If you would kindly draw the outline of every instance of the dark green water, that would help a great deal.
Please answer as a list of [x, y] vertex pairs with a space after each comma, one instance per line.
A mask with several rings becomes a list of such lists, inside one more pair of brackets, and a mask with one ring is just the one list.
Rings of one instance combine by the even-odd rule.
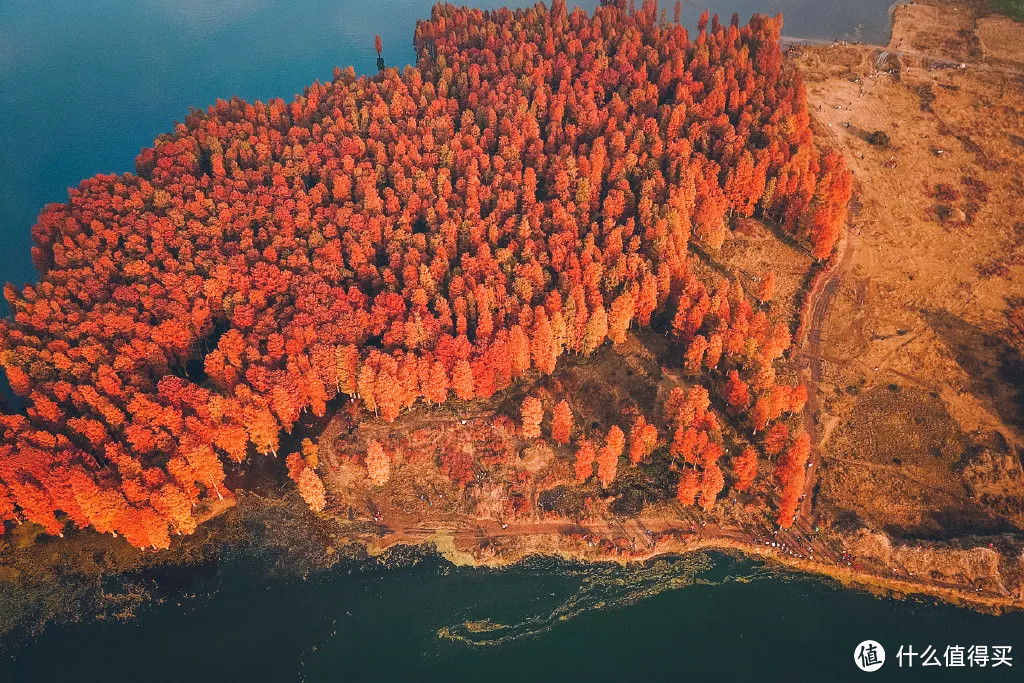
[[[82, 624], [53, 631], [1, 663], [0, 679], [14, 681], [315, 681], [352, 680], [461, 681], [500, 680], [557, 681], [587, 680], [804, 681], [890, 680], [1020, 680], [1020, 667], [965, 670], [897, 668], [895, 655], [900, 643], [921, 651], [926, 645], [1019, 644], [1024, 616], [992, 617], [945, 606], [877, 598], [855, 590], [842, 590], [815, 579], [769, 572], [755, 562], [712, 555], [658, 562], [638, 569], [580, 567], [541, 560], [503, 571], [459, 569], [433, 559], [411, 567], [334, 569], [301, 579], [271, 578], [244, 557], [225, 562], [215, 575], [194, 578], [187, 591], [199, 597], [146, 610], [131, 623]], [[854, 646], [868, 637], [883, 643], [890, 659], [879, 672], [863, 673], [853, 665]], [[491, 622], [491, 632], [467, 630], [465, 622]]]
[[[461, 570], [431, 560], [413, 567], [325, 571], [302, 580], [272, 576], [243, 557], [226, 560], [215, 572], [186, 576], [187, 592], [198, 596], [146, 608], [130, 623], [88, 623], [50, 629], [32, 643], [5, 646], [0, 659], [1, 681], [563, 680], [597, 679], [658, 680], [1020, 680], [1020, 668], [950, 671], [895, 668], [898, 644], [926, 645], [1021, 644], [1022, 616], [994, 618], [946, 606], [880, 599], [813, 580], [767, 573], [755, 564], [716, 556], [636, 570], [585, 570], [544, 562], [505, 571]], [[429, 14], [430, 1], [396, 0], [360, 3], [318, 0], [5, 0], [0, 3], [0, 226], [6, 247], [0, 252], [0, 279], [22, 283], [36, 279], [29, 258], [29, 229], [44, 202], [65, 200], [67, 187], [94, 173], [131, 171], [136, 153], [189, 109], [235, 94], [249, 99], [288, 98], [315, 78], [329, 79], [333, 66], [353, 64], [362, 73], [374, 70], [373, 34], [382, 35], [389, 65], [409, 62], [414, 21]], [[885, 43], [889, 30], [886, 0], [823, 2], [819, 0], [717, 0], [706, 4], [719, 13], [785, 12], [787, 36], [856, 38]], [[869, 637], [888, 647], [890, 660], [880, 672], [865, 675], [853, 666], [854, 645]], [[692, 26], [705, 3], [687, 3], [683, 19]], [[484, 633], [465, 629], [466, 620], [504, 625]], [[475, 4], [491, 8], [505, 3], [486, 0]]]

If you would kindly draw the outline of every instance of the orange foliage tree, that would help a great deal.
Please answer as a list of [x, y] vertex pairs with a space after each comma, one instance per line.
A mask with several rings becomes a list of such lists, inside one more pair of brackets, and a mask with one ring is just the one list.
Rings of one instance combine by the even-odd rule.
[[615, 478], [618, 459], [623, 451], [625, 440], [623, 430], [614, 424], [606, 435], [605, 444], [597, 454], [598, 470], [598, 475], [603, 487], [607, 488]]
[[[560, 353], [593, 353], [608, 339], [621, 344], [630, 325], [671, 318], [676, 336], [693, 350], [687, 370], [716, 372], [722, 361], [755, 391], [749, 423], [757, 432], [807, 400], [798, 389], [777, 386], [765, 371], [789, 343], [746, 299], [737, 282], [703, 280], [691, 268], [690, 235], [711, 249], [729, 237], [731, 217], [756, 215], [810, 246], [816, 258], [828, 258], [843, 223], [852, 182], [839, 153], [816, 146], [799, 72], [782, 67], [781, 19], [754, 15], [747, 26], [703, 20], [694, 36], [677, 23], [660, 22], [653, 2], [633, 11], [622, 1], [602, 3], [591, 16], [558, 0], [549, 8], [486, 12], [440, 4], [415, 29], [416, 67], [358, 78], [350, 67], [292, 99], [249, 103], [235, 97], [192, 112], [138, 155], [134, 173], [94, 176], [70, 192], [67, 203], [47, 205], [32, 230], [39, 283], [4, 290], [12, 315], [0, 323], [0, 362], [25, 411], [0, 416], [0, 520], [34, 521], [53, 534], [68, 524], [121, 534], [138, 546], [167, 547], [170, 533], [189, 533], [185, 507], [231, 500], [222, 465], [245, 460], [250, 444], [256, 453], [277, 453], [280, 431], [292, 429], [306, 409], [319, 416], [340, 393], [388, 421], [417, 402], [490, 396], [531, 368], [550, 374]], [[687, 454], [703, 469], [713, 464], [718, 429], [684, 420], [673, 431], [714, 437]]]
[[553, 411], [552, 422], [552, 439], [557, 443], [563, 445], [568, 443], [573, 425], [573, 417], [571, 409], [567, 401], [563, 399], [556, 404]]
[[748, 446], [738, 455], [733, 458], [732, 463], [734, 472], [737, 479], [733, 487], [738, 491], [745, 491], [749, 489], [756, 477], [757, 471], [757, 451], [753, 447]]
[[699, 483], [700, 489], [699, 505], [706, 511], [713, 506], [718, 495], [724, 487], [724, 476], [720, 468], [717, 464], [712, 462], [705, 468], [701, 474]]
[[378, 441], [373, 440], [368, 443], [365, 460], [368, 477], [374, 486], [382, 486], [389, 481], [391, 474], [391, 463], [390, 458]]
[[696, 497], [701, 490], [700, 479], [700, 474], [697, 470], [689, 468], [685, 468], [682, 472], [678, 483], [676, 497], [679, 503], [685, 506], [693, 505]]
[[658, 436], [657, 428], [649, 422], [641, 415], [636, 417], [630, 431], [629, 459], [635, 465], [646, 459], [654, 449], [657, 442]]
[[523, 437], [530, 438], [538, 438], [541, 434], [541, 430], [540, 425], [543, 418], [543, 409], [542, 404], [539, 398], [528, 396], [523, 400], [521, 410], [521, 422], [520, 433]]
[[740, 379], [737, 371], [733, 369], [730, 373], [724, 390], [725, 398], [727, 402], [729, 412], [733, 414], [739, 414], [746, 409], [750, 401], [748, 385]]
[[597, 455], [593, 442], [587, 438], [580, 442], [576, 453], [574, 467], [576, 481], [583, 484], [593, 473], [593, 465]]
[[306, 438], [303, 444], [303, 454], [297, 453], [290, 453], [286, 459], [289, 476], [296, 484], [301, 495], [309, 507], [315, 512], [319, 512], [323, 510], [326, 504], [325, 489], [321, 480], [315, 471], [316, 446]]
[[778, 460], [774, 472], [780, 491], [780, 500], [777, 521], [782, 528], [788, 528], [792, 523], [798, 507], [800, 498], [803, 494], [806, 480], [806, 464], [811, 450], [810, 437], [806, 432], [801, 432]]

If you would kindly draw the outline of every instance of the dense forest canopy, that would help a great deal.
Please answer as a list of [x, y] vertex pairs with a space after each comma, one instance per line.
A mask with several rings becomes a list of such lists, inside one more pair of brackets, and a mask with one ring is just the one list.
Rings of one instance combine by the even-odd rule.
[[[733, 218], [756, 215], [790, 233], [821, 260], [831, 254], [850, 194], [850, 178], [839, 155], [814, 146], [802, 83], [779, 49], [781, 19], [755, 15], [746, 27], [702, 18], [695, 39], [676, 21], [660, 21], [654, 1], [633, 12], [623, 1], [600, 6], [592, 16], [557, 0], [550, 7], [487, 12], [439, 4], [415, 32], [418, 66], [357, 79], [350, 67], [288, 102], [219, 101], [205, 112], [196, 111], [138, 156], [135, 174], [94, 176], [71, 191], [68, 203], [46, 206], [33, 229], [39, 284], [4, 291], [14, 314], [0, 325], [0, 361], [25, 410], [0, 417], [0, 521], [31, 520], [55, 535], [67, 524], [120, 534], [137, 547], [168, 547], [171, 533], [190, 533], [207, 503], [232, 497], [225, 484], [225, 463], [277, 452], [279, 438], [307, 409], [321, 416], [332, 398], [343, 393], [388, 421], [415, 403], [491, 396], [525, 372], [551, 373], [561, 353], [592, 353], [607, 340], [619, 344], [629, 328], [668, 320], [695, 374], [708, 373], [705, 385], [677, 398], [674, 455], [695, 465], [680, 483], [681, 498], [700, 472], [721, 490], [708, 390], [723, 397], [755, 434], [774, 434], [769, 454], [785, 449], [771, 422], [803, 405], [798, 390], [775, 385], [773, 365], [789, 345], [789, 331], [750, 304], [736, 281], [701, 282], [690, 269], [691, 242], [708, 251], [721, 247]], [[294, 457], [288, 468], [312, 508], [326, 504], [314, 458]], [[782, 485], [803, 474], [803, 434], [783, 455]], [[739, 485], [749, 485], [751, 450], [735, 463]], [[643, 424], [630, 449], [644, 450]]]

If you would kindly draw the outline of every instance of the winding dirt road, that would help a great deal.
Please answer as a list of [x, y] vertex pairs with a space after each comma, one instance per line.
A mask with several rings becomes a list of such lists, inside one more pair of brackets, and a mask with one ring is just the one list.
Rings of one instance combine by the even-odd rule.
[[799, 321], [798, 330], [802, 331], [801, 337], [794, 341], [797, 349], [793, 356], [807, 391], [807, 402], [804, 414], [804, 428], [811, 437], [812, 449], [806, 478], [804, 499], [799, 513], [800, 521], [810, 520], [813, 490], [821, 457], [819, 419], [821, 409], [818, 388], [822, 373], [821, 335], [824, 322], [834, 298], [839, 289], [843, 276], [849, 268], [858, 238], [849, 223], [840, 241], [834, 263], [827, 265], [825, 274], [815, 282], [815, 287], [808, 295], [808, 302], [802, 311], [810, 319]]

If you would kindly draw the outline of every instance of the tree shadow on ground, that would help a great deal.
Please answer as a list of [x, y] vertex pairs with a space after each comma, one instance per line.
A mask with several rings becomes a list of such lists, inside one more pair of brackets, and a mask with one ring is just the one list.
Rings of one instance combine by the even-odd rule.
[[945, 310], [925, 311], [924, 317], [935, 332], [951, 351], [956, 361], [970, 377], [970, 388], [973, 394], [992, 409], [1006, 424], [1019, 428], [1024, 428], [1024, 360], [1019, 351], [997, 335], [991, 334]]
[[978, 505], [967, 504], [959, 506], [953, 506], [930, 511], [919, 525], [884, 525], [884, 530], [891, 536], [905, 540], [917, 540], [944, 541], [971, 535], [984, 536], [1010, 532], [1020, 532], [1019, 528], [1006, 519], [995, 515]]

